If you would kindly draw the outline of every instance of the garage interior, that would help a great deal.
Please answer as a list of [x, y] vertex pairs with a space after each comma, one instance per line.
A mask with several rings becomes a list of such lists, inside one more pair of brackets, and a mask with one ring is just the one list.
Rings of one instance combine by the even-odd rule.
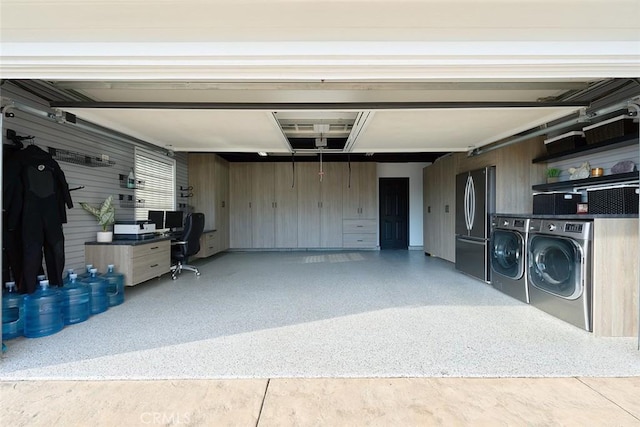
[[[35, 138], [35, 144], [110, 154], [117, 165], [111, 170], [65, 167], [69, 184], [87, 186], [73, 197], [94, 203], [119, 188], [103, 184], [133, 165], [125, 146], [140, 146], [176, 159], [176, 186], [189, 187], [189, 156], [214, 154], [230, 163], [313, 163], [320, 172], [322, 162], [373, 162], [385, 176], [416, 177], [412, 172], [456, 155], [470, 165], [501, 149], [529, 144], [531, 153], [544, 149], [543, 139], [623, 111], [640, 96], [640, 3], [635, 0], [593, 1], [579, 7], [572, 1], [328, 1], [262, 1], [64, 2], [4, 0], [1, 7], [2, 108], [10, 108], [16, 117], [3, 117], [3, 141], [7, 127]], [[199, 278], [185, 273], [175, 282], [166, 275], [127, 289], [127, 303], [50, 337], [12, 341], [0, 367], [2, 399], [15, 405], [7, 415], [21, 423], [44, 401], [41, 423], [56, 419], [73, 424], [82, 419], [95, 424], [114, 422], [147, 423], [146, 413], [163, 414], [164, 422], [254, 424], [468, 424], [506, 420], [506, 424], [614, 420], [623, 425], [640, 422], [640, 408], [629, 398], [639, 391], [640, 363], [636, 337], [596, 337], [496, 291], [491, 286], [457, 272], [447, 255], [425, 256], [422, 214], [413, 222], [407, 250], [230, 250], [193, 261], [203, 273]], [[76, 270], [84, 265], [84, 243], [94, 236], [93, 222], [76, 206], [65, 229], [67, 259]], [[521, 190], [513, 203], [521, 213], [530, 212], [531, 186], [543, 180], [544, 168], [528, 160], [525, 182], [507, 184]], [[69, 406], [66, 392], [90, 408], [92, 399], [116, 402], [95, 412]], [[133, 210], [117, 209], [118, 219], [133, 219]], [[422, 194], [409, 202], [422, 211]], [[157, 404], [138, 398], [148, 392]], [[168, 395], [183, 401], [181, 405], [167, 402]]]

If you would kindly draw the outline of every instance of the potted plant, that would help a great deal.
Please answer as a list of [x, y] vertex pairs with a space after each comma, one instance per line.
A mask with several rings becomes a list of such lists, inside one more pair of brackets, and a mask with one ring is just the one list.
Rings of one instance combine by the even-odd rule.
[[80, 204], [82, 208], [96, 217], [98, 224], [102, 227], [102, 231], [97, 232], [97, 242], [111, 242], [113, 238], [113, 231], [108, 231], [108, 227], [115, 223], [115, 208], [113, 204], [113, 199], [112, 195], [109, 195], [99, 208], [90, 205], [85, 202], [81, 202]]
[[558, 182], [559, 178], [561, 174], [561, 169], [555, 168], [548, 168], [547, 171], [547, 183], [551, 183]]

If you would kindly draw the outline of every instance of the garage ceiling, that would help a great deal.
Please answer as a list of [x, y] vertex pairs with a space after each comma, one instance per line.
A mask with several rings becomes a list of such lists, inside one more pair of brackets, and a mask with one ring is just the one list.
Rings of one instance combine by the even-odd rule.
[[40, 79], [52, 83], [60, 95], [49, 97], [55, 106], [90, 121], [176, 151], [247, 152], [290, 153], [292, 138], [344, 138], [348, 134], [344, 151], [359, 153], [402, 153], [470, 150], [576, 112], [580, 104], [566, 102], [566, 96], [607, 78], [636, 78], [640, 67], [640, 0], [499, 0], [478, 2], [469, 0], [380, 1], [258, 0], [104, 1], [2, 0], [0, 76], [11, 79]]

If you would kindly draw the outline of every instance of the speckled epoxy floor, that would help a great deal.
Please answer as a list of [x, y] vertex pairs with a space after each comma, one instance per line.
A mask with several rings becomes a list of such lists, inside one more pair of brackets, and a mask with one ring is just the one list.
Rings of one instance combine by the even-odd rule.
[[493, 377], [640, 376], [640, 356], [634, 338], [598, 338], [505, 295], [480, 282], [456, 272], [450, 263], [426, 257], [419, 251], [311, 252], [272, 252], [228, 253], [197, 262], [203, 275], [196, 277], [187, 271], [175, 282], [167, 275], [126, 290], [126, 303], [46, 338], [10, 340], [0, 368], [0, 379], [138, 379], [344, 377]]

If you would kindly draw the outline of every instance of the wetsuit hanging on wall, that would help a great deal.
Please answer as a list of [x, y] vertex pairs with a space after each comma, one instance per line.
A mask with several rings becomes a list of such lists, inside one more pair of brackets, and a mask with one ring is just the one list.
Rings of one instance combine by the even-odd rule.
[[42, 254], [44, 253], [48, 279], [51, 285], [61, 286], [65, 262], [63, 225], [67, 220], [65, 205], [69, 208], [73, 206], [66, 179], [63, 172], [56, 161], [45, 151], [34, 145], [29, 145], [19, 153], [23, 191], [22, 216], [23, 266], [24, 291], [31, 293], [37, 289], [37, 276], [42, 263]]

